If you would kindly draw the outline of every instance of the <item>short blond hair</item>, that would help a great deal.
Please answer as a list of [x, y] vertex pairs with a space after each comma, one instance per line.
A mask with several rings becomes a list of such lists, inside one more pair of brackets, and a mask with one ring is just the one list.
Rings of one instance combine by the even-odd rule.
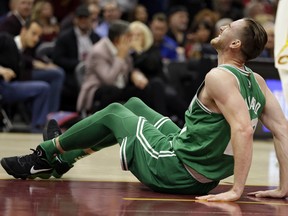
[[143, 51], [145, 51], [149, 49], [153, 44], [153, 37], [151, 31], [147, 25], [139, 21], [135, 21], [131, 23], [130, 23], [129, 27], [130, 31], [134, 31], [132, 30], [137, 28], [139, 29], [143, 32], [144, 38], [144, 47]]

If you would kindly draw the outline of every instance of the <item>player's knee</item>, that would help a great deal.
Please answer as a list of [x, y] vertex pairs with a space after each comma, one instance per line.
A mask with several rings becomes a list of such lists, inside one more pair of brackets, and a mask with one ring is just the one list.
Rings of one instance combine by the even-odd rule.
[[123, 105], [126, 107], [135, 107], [136, 105], [136, 108], [139, 104], [141, 107], [144, 103], [142, 100], [137, 97], [132, 97]]
[[106, 110], [109, 110], [111, 112], [116, 112], [124, 107], [123, 106], [123, 105], [117, 102], [116, 102], [109, 104], [106, 108]]

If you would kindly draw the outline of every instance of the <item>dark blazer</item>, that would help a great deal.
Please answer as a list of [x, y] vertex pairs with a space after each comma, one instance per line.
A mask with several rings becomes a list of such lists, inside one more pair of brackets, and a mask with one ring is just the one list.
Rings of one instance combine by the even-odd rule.
[[[74, 28], [69, 28], [69, 29], [61, 33], [58, 37], [54, 48], [53, 57], [53, 62], [63, 68], [68, 74], [70, 73], [74, 73], [74, 71], [76, 67], [79, 63], [78, 54], [78, 50], [76, 34], [75, 33]], [[97, 34], [92, 31], [91, 30], [90, 38], [93, 44], [97, 42], [100, 38]]]
[[7, 32], [12, 35], [15, 36], [19, 35], [22, 27], [22, 25], [18, 18], [13, 14], [11, 14], [6, 17], [0, 22], [0, 32]]
[[[76, 67], [79, 63], [80, 62], [78, 58], [78, 48], [76, 34], [74, 30], [74, 28], [69, 28], [61, 33], [58, 37], [53, 51], [53, 57], [52, 55], [53, 62], [64, 69], [66, 74], [65, 85], [65, 86], [75, 88], [76, 85], [77, 87], [77, 83], [75, 78], [74, 73]], [[93, 44], [97, 42], [100, 38], [97, 34], [92, 31], [91, 30], [90, 38]]]
[[29, 63], [24, 60], [22, 56], [19, 52], [16, 44], [14, 40], [14, 37], [9, 34], [5, 32], [0, 32], [0, 66], [1, 66], [12, 69], [16, 74], [16, 76], [15, 80], [30, 80], [31, 78], [31, 65], [28, 66]]

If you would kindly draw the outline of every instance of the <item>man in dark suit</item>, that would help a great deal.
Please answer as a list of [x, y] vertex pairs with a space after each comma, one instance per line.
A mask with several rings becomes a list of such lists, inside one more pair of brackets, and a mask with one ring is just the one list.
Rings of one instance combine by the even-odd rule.
[[76, 110], [76, 103], [79, 92], [78, 85], [75, 76], [75, 70], [78, 64], [85, 60], [86, 56], [93, 44], [101, 38], [97, 34], [93, 32], [92, 27], [92, 20], [90, 16], [90, 13], [86, 5], [81, 5], [76, 9], [75, 13], [74, 24], [73, 28], [67, 30], [60, 34], [56, 42], [54, 50], [53, 59], [54, 63], [61, 67], [65, 70], [66, 76], [64, 83], [64, 87], [62, 93], [62, 102], [61, 109], [68, 110], [72, 111]]
[[19, 35], [22, 27], [24, 26], [27, 19], [31, 14], [32, 9], [34, 1], [35, 0], [16, 0], [14, 5], [15, 7], [15, 9], [8, 14], [0, 23], [0, 32], [7, 32], [12, 35], [14, 36]]

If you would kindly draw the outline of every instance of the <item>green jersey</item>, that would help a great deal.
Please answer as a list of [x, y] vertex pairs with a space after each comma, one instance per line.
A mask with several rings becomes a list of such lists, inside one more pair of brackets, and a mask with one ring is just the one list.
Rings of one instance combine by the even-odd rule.
[[[234, 161], [232, 147], [230, 142], [231, 136], [231, 130], [228, 123], [222, 114], [213, 112], [203, 105], [198, 98], [198, 94], [205, 84], [202, 83], [185, 114], [185, 125], [179, 134], [173, 140], [173, 146], [177, 155], [183, 163], [209, 179], [214, 180], [220, 180], [232, 175], [234, 170]], [[234, 75], [238, 83], [240, 92], [247, 105], [247, 108], [250, 114], [251, 122], [255, 130], [257, 123], [265, 104], [265, 98], [255, 77], [251, 69], [245, 67], [245, 70], [239, 69], [231, 65], [220, 65], [217, 67]]]

